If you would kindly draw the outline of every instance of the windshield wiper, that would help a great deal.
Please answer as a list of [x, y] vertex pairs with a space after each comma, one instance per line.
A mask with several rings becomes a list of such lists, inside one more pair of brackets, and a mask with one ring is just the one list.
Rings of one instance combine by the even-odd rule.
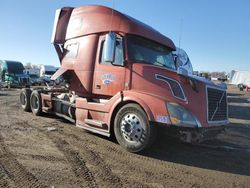
[[138, 63], [151, 64], [152, 66], [152, 63], [148, 61], [142, 60], [131, 60], [134, 61]]

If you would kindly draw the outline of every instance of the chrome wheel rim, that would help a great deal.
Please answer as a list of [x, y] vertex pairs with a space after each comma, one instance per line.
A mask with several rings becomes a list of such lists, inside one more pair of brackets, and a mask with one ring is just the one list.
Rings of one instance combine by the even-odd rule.
[[39, 106], [39, 100], [37, 96], [32, 96], [31, 100], [31, 104], [32, 108], [33, 109], [37, 110]]
[[140, 118], [138, 118], [138, 116], [132, 113], [131, 113], [124, 115], [124, 117], [122, 119], [120, 129], [121, 127], [121, 133], [124, 139], [128, 142], [132, 142], [134, 143], [140, 141], [141, 138], [143, 133], [143, 129], [142, 124]]

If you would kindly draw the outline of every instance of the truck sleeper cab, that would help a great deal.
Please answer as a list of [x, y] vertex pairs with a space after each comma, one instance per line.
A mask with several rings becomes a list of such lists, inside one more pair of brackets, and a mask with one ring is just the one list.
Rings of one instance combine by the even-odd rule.
[[30, 86], [30, 77], [26, 74], [24, 74], [24, 67], [22, 63], [17, 61], [1, 60], [0, 61], [0, 81], [2, 81], [4, 86], [11, 87], [21, 87]]
[[55, 20], [52, 40], [61, 63], [60, 69], [50, 79], [55, 79], [62, 75], [68, 83], [68, 88], [23, 89], [20, 95], [21, 107], [26, 111], [32, 111], [36, 116], [45, 113], [52, 113], [74, 122], [77, 126], [93, 132], [107, 136], [114, 134], [119, 144], [131, 152], [139, 152], [151, 146], [157, 133], [158, 126], [165, 128], [172, 128], [183, 141], [190, 142], [198, 142], [204, 139], [207, 133], [222, 131], [223, 125], [228, 124], [226, 90], [210, 82], [185, 74], [176, 68], [172, 53], [176, 48], [172, 41], [152, 28], [130, 17], [119, 12], [103, 6], [83, 6], [76, 8], [67, 7], [57, 10]]

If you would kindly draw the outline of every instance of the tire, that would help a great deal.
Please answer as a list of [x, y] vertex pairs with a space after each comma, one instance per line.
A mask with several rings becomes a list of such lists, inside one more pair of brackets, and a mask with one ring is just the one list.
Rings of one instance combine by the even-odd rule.
[[30, 100], [30, 104], [31, 110], [34, 115], [38, 116], [42, 115], [42, 104], [40, 92], [36, 90], [35, 90], [31, 93]]
[[20, 95], [20, 100], [21, 106], [24, 111], [29, 112], [31, 111], [30, 102], [31, 90], [29, 89], [22, 89]]
[[123, 106], [117, 113], [114, 122], [114, 130], [115, 136], [119, 144], [123, 147], [128, 151], [134, 153], [140, 152], [144, 150], [149, 148], [151, 146], [155, 139], [156, 133], [156, 127], [150, 124], [147, 116], [143, 110], [138, 104], [131, 103]]

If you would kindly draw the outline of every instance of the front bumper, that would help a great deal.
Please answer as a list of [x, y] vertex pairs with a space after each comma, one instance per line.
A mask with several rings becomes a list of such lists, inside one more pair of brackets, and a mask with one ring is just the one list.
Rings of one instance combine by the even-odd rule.
[[215, 139], [220, 133], [224, 132], [225, 128], [225, 126], [224, 125], [215, 127], [197, 127], [193, 128], [185, 127], [180, 127], [172, 125], [168, 125], [161, 123], [155, 122], [152, 124], [155, 124], [160, 132], [165, 135], [168, 136], [177, 138], [182, 141], [182, 142], [195, 144], [203, 142], [203, 141]]

